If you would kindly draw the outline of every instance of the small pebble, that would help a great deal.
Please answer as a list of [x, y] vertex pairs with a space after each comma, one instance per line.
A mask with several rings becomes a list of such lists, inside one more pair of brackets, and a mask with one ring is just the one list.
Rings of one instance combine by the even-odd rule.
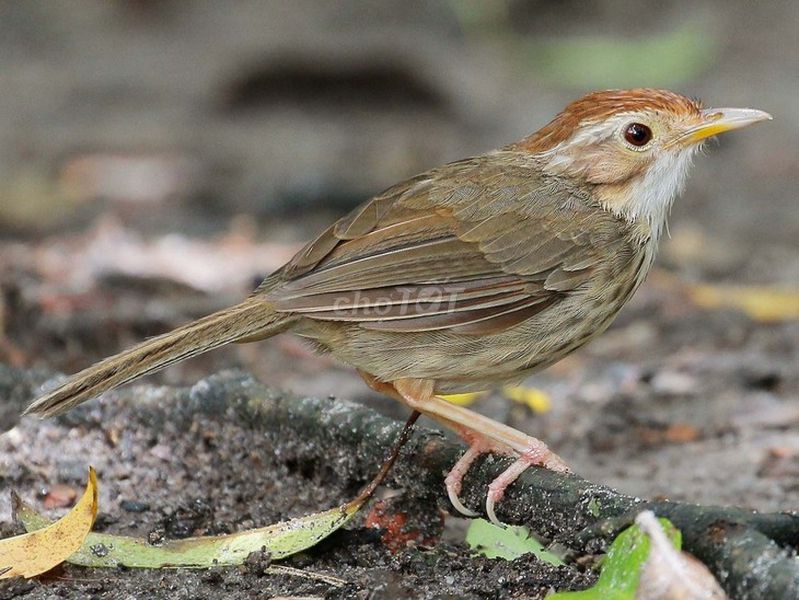
[[43, 504], [45, 509], [62, 508], [72, 506], [77, 496], [77, 490], [65, 484], [55, 484], [50, 486], [44, 499]]
[[120, 503], [120, 508], [127, 512], [138, 513], [142, 513], [150, 510], [150, 505], [144, 502], [132, 500], [122, 500]]

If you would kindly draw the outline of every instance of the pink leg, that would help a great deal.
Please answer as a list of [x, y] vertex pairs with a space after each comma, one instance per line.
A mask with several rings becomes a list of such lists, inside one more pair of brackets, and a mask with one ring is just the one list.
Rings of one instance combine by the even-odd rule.
[[[491, 483], [486, 500], [486, 513], [492, 522], [500, 524], [496, 517], [494, 507], [502, 498], [507, 487], [532, 465], [539, 465], [557, 472], [569, 472], [569, 466], [542, 442], [513, 428], [495, 421], [461, 406], [454, 405], [435, 395], [433, 382], [428, 380], [398, 380], [388, 384], [379, 384], [387, 388], [391, 387], [398, 397], [412, 408], [436, 420], [459, 433], [469, 445], [469, 449], [455, 464], [445, 480], [450, 501], [457, 510], [467, 516], [476, 515], [459, 500], [463, 477], [480, 454], [491, 452], [519, 457], [517, 461]], [[377, 389], [366, 375], [362, 373], [367, 382]]]
[[466, 507], [459, 498], [463, 478], [479, 455], [490, 452], [508, 456], [518, 456], [517, 460], [489, 484], [485, 507], [487, 516], [492, 523], [502, 526], [495, 513], [496, 502], [501, 501], [507, 488], [530, 466], [539, 465], [555, 471], [564, 472], [569, 470], [560, 458], [556, 455], [541, 441], [531, 437], [529, 439], [530, 444], [525, 452], [519, 454], [505, 445], [489, 439], [483, 435], [461, 426], [453, 427], [469, 445], [469, 449], [453, 467], [445, 479], [445, 483], [450, 501], [457, 510], [466, 517], [474, 517], [478, 514]]

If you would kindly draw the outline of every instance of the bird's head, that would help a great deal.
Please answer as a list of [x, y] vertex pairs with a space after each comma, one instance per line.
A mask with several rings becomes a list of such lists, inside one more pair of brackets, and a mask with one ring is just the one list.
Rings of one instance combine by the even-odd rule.
[[769, 114], [759, 110], [730, 108], [704, 108], [700, 102], [669, 91], [652, 89], [595, 91], [570, 104], [546, 126], [509, 148], [533, 153], [546, 173], [571, 178], [590, 187], [595, 197], [608, 209], [629, 220], [646, 220], [656, 238], [665, 223], [672, 201], [681, 190], [693, 156], [708, 137], [772, 118]]

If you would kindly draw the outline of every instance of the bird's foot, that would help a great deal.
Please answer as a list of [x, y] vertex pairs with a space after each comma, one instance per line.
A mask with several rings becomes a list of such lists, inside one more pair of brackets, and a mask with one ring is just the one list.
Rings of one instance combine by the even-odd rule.
[[470, 518], [478, 516], [478, 513], [466, 507], [459, 498], [464, 477], [470, 468], [476, 458], [482, 454], [490, 452], [493, 448], [491, 442], [482, 436], [468, 430], [461, 432], [461, 436], [466, 440], [470, 447], [467, 450], [455, 464], [445, 478], [445, 484], [449, 499], [451, 503], [458, 512], [465, 516]]
[[435, 381], [419, 379], [399, 379], [388, 384], [380, 382], [370, 375], [362, 373], [363, 377], [373, 389], [391, 394], [413, 409], [433, 418], [460, 434], [470, 447], [455, 464], [445, 480], [449, 498], [454, 507], [463, 514], [470, 517], [476, 516], [474, 512], [464, 506], [459, 497], [463, 478], [476, 458], [481, 454], [492, 452], [517, 457], [517, 461], [491, 483], [486, 501], [486, 513], [492, 522], [501, 525], [495, 514], [494, 507], [503, 496], [505, 491], [529, 466], [539, 465], [554, 471], [569, 472], [568, 466], [541, 441], [511, 427], [461, 406], [451, 404], [434, 393]]
[[506, 490], [528, 467], [536, 465], [558, 472], [566, 472], [570, 470], [567, 464], [538, 439], [529, 437], [527, 449], [519, 453], [505, 445], [494, 441], [474, 431], [463, 428], [460, 433], [470, 447], [453, 467], [445, 479], [446, 488], [450, 501], [457, 511], [468, 517], [474, 517], [478, 514], [466, 507], [459, 498], [462, 487], [463, 478], [477, 457], [482, 454], [491, 452], [503, 455], [515, 456], [517, 460], [489, 484], [485, 507], [486, 514], [492, 523], [502, 526], [495, 512], [495, 506], [504, 496]]

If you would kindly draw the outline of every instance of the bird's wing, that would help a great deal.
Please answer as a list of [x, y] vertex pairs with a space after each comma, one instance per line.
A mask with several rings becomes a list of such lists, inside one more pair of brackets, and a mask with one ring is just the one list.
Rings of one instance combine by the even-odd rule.
[[316, 320], [356, 322], [365, 328], [400, 332], [448, 330], [475, 335], [502, 331], [554, 305], [585, 284], [608, 251], [623, 251], [624, 239], [611, 227], [596, 227], [597, 210], [556, 181], [546, 181], [533, 169], [478, 158], [455, 163], [395, 186], [345, 216], [307, 246], [280, 272], [280, 282], [262, 291], [278, 311], [297, 313]]

